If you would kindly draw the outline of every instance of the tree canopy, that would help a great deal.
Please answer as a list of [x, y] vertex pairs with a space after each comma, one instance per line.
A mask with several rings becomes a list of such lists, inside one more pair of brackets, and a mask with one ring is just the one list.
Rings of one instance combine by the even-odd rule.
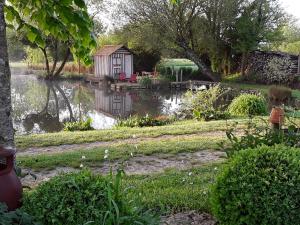
[[[86, 64], [91, 64], [91, 53], [97, 44], [93, 32], [93, 23], [87, 11], [87, 6], [83, 0], [64, 0], [60, 1], [52, 0], [45, 1], [35, 0], [31, 1], [21, 0], [8, 0], [5, 9], [6, 20], [8, 21], [9, 25], [19, 32], [23, 32], [29, 41], [34, 45], [40, 48], [43, 52], [45, 56], [47, 66], [48, 76], [52, 76], [59, 75], [63, 67], [66, 60], [68, 59], [70, 52]], [[65, 57], [60, 67], [55, 71], [58, 59], [57, 49], [59, 49], [60, 45], [65, 47]], [[49, 57], [47, 56], [48, 50], [56, 52], [54, 55], [54, 62], [51, 69], [49, 67]]]

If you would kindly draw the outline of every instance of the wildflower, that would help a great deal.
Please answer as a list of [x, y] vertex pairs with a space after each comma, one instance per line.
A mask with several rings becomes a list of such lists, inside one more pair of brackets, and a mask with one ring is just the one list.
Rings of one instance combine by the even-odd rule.
[[105, 154], [108, 154], [109, 152], [109, 150], [107, 148], [105, 151]]
[[218, 170], [217, 166], [216, 168], [215, 166], [214, 170]]
[[82, 164], [80, 164], [80, 168], [83, 168], [85, 166]]
[[133, 153], [132, 152], [130, 153], [131, 157], [133, 157]]
[[86, 159], [86, 156], [82, 156], [82, 159]]
[[108, 155], [106, 155], [105, 154], [104, 159], [108, 159]]
[[135, 145], [135, 148], [138, 149], [138, 147], [139, 146]]
[[190, 176], [194, 173], [191, 172], [190, 171], [188, 175]]
[[134, 138], [136, 138], [136, 135], [131, 136]]

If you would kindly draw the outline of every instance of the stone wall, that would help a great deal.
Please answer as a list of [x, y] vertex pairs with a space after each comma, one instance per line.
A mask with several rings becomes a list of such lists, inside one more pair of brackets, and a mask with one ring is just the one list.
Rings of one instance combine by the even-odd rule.
[[294, 81], [295, 77], [298, 73], [298, 56], [280, 52], [274, 52], [254, 51], [249, 55], [245, 74], [247, 80], [256, 82], [257, 83], [270, 84], [274, 83], [285, 84], [290, 84]]

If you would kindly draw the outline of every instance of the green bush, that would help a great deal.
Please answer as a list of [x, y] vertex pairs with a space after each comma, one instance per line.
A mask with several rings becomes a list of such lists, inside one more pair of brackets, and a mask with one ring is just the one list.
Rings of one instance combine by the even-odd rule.
[[119, 170], [115, 178], [113, 176], [107, 177], [95, 176], [90, 171], [84, 170], [79, 173], [61, 175], [53, 178], [49, 181], [40, 185], [33, 191], [24, 197], [24, 204], [23, 209], [33, 215], [44, 224], [51, 225], [55, 225], [59, 224], [70, 225], [86, 224], [95, 225], [103, 224], [108, 225], [123, 225], [146, 224], [155, 224], [156, 219], [147, 213], [142, 213], [140, 207], [133, 206], [132, 202], [123, 200], [125, 194], [121, 186], [122, 174]]
[[28, 214], [23, 211], [19, 209], [15, 211], [10, 212], [9, 213], [6, 205], [2, 203], [0, 203], [0, 224], [3, 225], [38, 225], [38, 223], [34, 222], [34, 218]]
[[140, 78], [139, 78], [138, 82], [143, 86], [148, 87], [152, 85], [152, 81], [150, 77], [149, 76], [145, 76]]
[[263, 97], [251, 94], [241, 94], [241, 95], [234, 99], [230, 105], [229, 106], [229, 113], [233, 116], [246, 116], [265, 115], [267, 112], [267, 104], [264, 98]]
[[93, 119], [89, 118], [85, 121], [83, 121], [81, 120], [77, 122], [68, 122], [64, 124], [64, 131], [85, 131], [94, 130], [94, 128], [92, 126], [92, 120]]
[[227, 105], [227, 101], [222, 99], [226, 99], [229, 90], [224, 89], [219, 86], [215, 86], [215, 87], [204, 90], [196, 91], [198, 92], [189, 91], [184, 95], [181, 106], [178, 113], [178, 117], [182, 119], [189, 119], [194, 118], [200, 120], [206, 120], [204, 121], [223, 119], [227, 119], [229, 116], [226, 109]]
[[136, 116], [132, 116], [127, 119], [123, 120], [119, 120], [116, 125], [116, 127], [142, 127], [159, 126], [163, 126], [171, 123], [175, 120], [166, 116], [152, 117], [150, 117], [147, 113], [147, 115], [142, 117]]
[[294, 124], [289, 125], [286, 129], [278, 130], [273, 129], [269, 124], [268, 120], [261, 119], [259, 125], [250, 119], [247, 125], [247, 128], [244, 129], [244, 135], [240, 136], [238, 135], [239, 131], [239, 128], [237, 128], [238, 123], [235, 124], [226, 131], [227, 137], [231, 145], [228, 145], [223, 142], [220, 145], [222, 149], [226, 152], [228, 157], [232, 156], [236, 153], [242, 150], [246, 149], [255, 148], [262, 145], [271, 146], [278, 144], [282, 144], [286, 146], [293, 147], [299, 147], [300, 142], [300, 138], [299, 127]]
[[292, 148], [280, 145], [273, 147], [263, 146], [259, 148], [240, 152], [233, 157], [224, 167], [221, 171], [212, 189], [211, 198], [211, 204], [213, 213], [221, 225], [283, 225], [292, 225], [299, 224], [300, 218], [299, 210], [300, 194], [300, 150], [296, 148]]

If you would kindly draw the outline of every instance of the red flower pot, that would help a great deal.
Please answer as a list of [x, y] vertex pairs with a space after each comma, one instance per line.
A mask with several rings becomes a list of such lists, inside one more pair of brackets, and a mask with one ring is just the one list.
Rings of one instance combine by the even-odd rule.
[[270, 117], [270, 122], [273, 124], [278, 124], [282, 125], [284, 122], [284, 110], [282, 108], [274, 107], [271, 112]]
[[[12, 211], [20, 207], [21, 207], [22, 190], [22, 186], [21, 183], [14, 170], [14, 159], [15, 151], [11, 150], [3, 149], [5, 148], [0, 147], [0, 160], [1, 158], [0, 164], [0, 201], [1, 203], [5, 203], [8, 207], [9, 211]], [[5, 164], [2, 161], [4, 160]]]

